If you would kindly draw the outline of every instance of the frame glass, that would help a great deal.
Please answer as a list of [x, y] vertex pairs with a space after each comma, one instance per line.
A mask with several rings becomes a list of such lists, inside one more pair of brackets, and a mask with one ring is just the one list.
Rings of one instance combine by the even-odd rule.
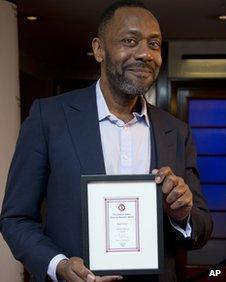
[[162, 219], [163, 215], [162, 204], [162, 194], [161, 187], [155, 183], [153, 175], [94, 175], [92, 176], [82, 176], [82, 195], [83, 233], [84, 261], [86, 266], [97, 275], [128, 275], [157, 274], [162, 272], [163, 264], [163, 226]]

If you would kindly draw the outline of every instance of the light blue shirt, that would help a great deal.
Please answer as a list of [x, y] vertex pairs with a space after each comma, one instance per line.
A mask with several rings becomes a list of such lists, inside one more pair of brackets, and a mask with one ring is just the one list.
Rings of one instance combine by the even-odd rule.
[[141, 113], [133, 112], [133, 119], [127, 123], [125, 123], [110, 112], [100, 88], [99, 80], [96, 85], [96, 91], [98, 115], [100, 130], [101, 140], [105, 164], [106, 174], [146, 174], [150, 173], [151, 144], [150, 131], [150, 125], [147, 113], [147, 106], [143, 97], [141, 95]]

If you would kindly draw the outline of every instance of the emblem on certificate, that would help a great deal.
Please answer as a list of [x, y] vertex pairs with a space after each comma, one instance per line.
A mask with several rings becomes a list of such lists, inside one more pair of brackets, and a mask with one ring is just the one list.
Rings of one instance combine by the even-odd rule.
[[163, 265], [163, 240], [161, 187], [156, 184], [152, 175], [125, 175], [105, 176], [97, 175], [95, 176], [82, 176], [82, 189], [83, 195], [82, 199], [84, 251], [84, 259], [86, 266], [97, 275], [126, 274], [156, 274], [161, 272]]

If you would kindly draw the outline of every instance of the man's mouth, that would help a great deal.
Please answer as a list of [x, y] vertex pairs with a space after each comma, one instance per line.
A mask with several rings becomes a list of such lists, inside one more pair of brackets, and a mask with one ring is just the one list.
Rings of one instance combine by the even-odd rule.
[[130, 72], [134, 75], [141, 78], [149, 78], [151, 74], [152, 76], [154, 72], [153, 69], [149, 68], [133, 67], [126, 69], [126, 71]]

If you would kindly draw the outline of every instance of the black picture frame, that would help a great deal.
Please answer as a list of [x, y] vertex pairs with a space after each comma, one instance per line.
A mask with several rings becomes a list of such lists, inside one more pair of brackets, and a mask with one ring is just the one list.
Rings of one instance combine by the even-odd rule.
[[[163, 272], [164, 253], [163, 246], [163, 219], [162, 196], [162, 192], [161, 185], [155, 183], [156, 191], [156, 202], [157, 228], [157, 232], [158, 266], [155, 268], [142, 268], [136, 269], [136, 267], [132, 269], [131, 268], [119, 269], [93, 269], [90, 266], [90, 258], [89, 235], [89, 229], [88, 196], [88, 190], [89, 184], [94, 183], [124, 183], [129, 181], [134, 183], [139, 182], [145, 182], [149, 181], [153, 183], [154, 181], [154, 176], [145, 174], [146, 175], [83, 175], [81, 178], [82, 200], [82, 214], [83, 236], [83, 254], [84, 264], [96, 275], [134, 275], [159, 274]], [[152, 240], [152, 238], [149, 239]]]

